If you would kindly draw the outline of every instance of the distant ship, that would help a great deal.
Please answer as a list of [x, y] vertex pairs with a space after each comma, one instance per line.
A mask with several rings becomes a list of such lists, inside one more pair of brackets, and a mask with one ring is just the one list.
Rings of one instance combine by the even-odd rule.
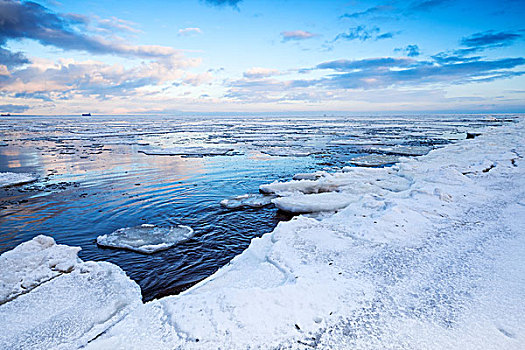
[[9, 113], [2, 113], [0, 116], [11, 116], [11, 114]]
[[91, 113], [82, 113], [82, 116], [91, 116]]

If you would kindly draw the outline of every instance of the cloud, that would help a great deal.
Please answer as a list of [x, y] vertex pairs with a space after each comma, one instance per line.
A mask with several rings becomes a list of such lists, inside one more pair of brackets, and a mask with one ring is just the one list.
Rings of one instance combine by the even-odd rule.
[[414, 45], [407, 45], [406, 47], [402, 48], [397, 48], [393, 51], [397, 52], [401, 52], [407, 56], [410, 57], [416, 57], [420, 55], [420, 50], [418, 46], [419, 45], [412, 44]]
[[18, 66], [29, 63], [29, 60], [20, 52], [12, 52], [8, 50], [1, 47], [0, 48], [0, 65], [4, 65], [8, 68], [10, 68]]
[[238, 4], [242, 2], [244, 0], [201, 0], [203, 1], [207, 4], [213, 6], [230, 6], [236, 8], [238, 8]]
[[363, 11], [351, 13], [346, 13], [340, 16], [341, 19], [348, 18], [354, 19], [357, 18], [364, 17], [370, 15], [386, 12], [389, 12], [395, 9], [391, 6], [387, 5], [378, 5], [380, 6], [375, 6], [367, 9]]
[[26, 111], [30, 108], [28, 105], [22, 105], [6, 104], [2, 104], [4, 105], [0, 105], [0, 112], [5, 113], [22, 113]]
[[419, 11], [424, 12], [432, 10], [437, 7], [439, 7], [446, 4], [447, 3], [451, 1], [449, 0], [418, 0], [409, 5], [408, 9], [406, 10], [411, 11]]
[[279, 73], [280, 72], [276, 69], [264, 68], [259, 67], [255, 67], [250, 69], [243, 73], [243, 76], [248, 79], [257, 79], [278, 75]]
[[407, 85], [414, 86], [437, 83], [455, 83], [459, 84], [494, 80], [523, 75], [525, 71], [515, 71], [514, 68], [525, 65], [525, 58], [520, 57], [494, 60], [477, 60], [468, 62], [439, 64], [435, 62], [423, 61], [416, 61], [412, 59], [382, 58], [352, 61], [333, 61], [320, 64], [316, 68], [323, 69], [331, 69], [341, 72], [312, 82], [316, 85], [320, 85], [333, 88], [350, 89], [373, 89]]
[[345, 40], [349, 41], [356, 40], [364, 41], [371, 40], [378, 40], [392, 38], [395, 34], [391, 32], [384, 33], [380, 33], [380, 28], [375, 26], [370, 28], [361, 25], [356, 27], [351, 28], [346, 32], [338, 34], [333, 40], [332, 42], [340, 40]]
[[318, 35], [307, 31], [297, 30], [295, 31], [287, 31], [281, 32], [282, 40], [283, 42], [290, 41], [295, 40], [293, 41], [309, 39], [318, 36]]
[[185, 28], [179, 29], [178, 34], [180, 36], [188, 36], [194, 34], [201, 34], [202, 32], [203, 31], [199, 28], [195, 27], [187, 27], [189, 28]]
[[[178, 52], [172, 48], [148, 45], [138, 46], [108, 40], [98, 36], [84, 34], [78, 27], [86, 24], [86, 19], [81, 16], [62, 16], [54, 13], [42, 6], [33, 2], [20, 2], [12, 0], [0, 0], [0, 46], [4, 45], [9, 39], [16, 40], [27, 38], [35, 40], [44, 45], [54, 46], [66, 50], [78, 50], [85, 51], [95, 54], [107, 54], [148, 58], [172, 56]], [[115, 25], [123, 26], [117, 22]]]
[[496, 32], [492, 30], [490, 31], [476, 33], [470, 36], [462, 38], [460, 44], [469, 48], [468, 50], [480, 51], [489, 48], [509, 46], [513, 44], [517, 40], [523, 38], [523, 34], [516, 32]]

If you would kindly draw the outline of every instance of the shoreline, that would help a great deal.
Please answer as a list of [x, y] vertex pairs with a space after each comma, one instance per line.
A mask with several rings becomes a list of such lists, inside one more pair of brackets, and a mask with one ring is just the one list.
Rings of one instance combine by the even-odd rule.
[[[337, 189], [346, 196], [360, 197], [334, 215], [320, 221], [302, 216], [279, 224], [274, 231], [254, 239], [246, 250], [217, 272], [181, 294], [142, 304], [133, 298], [136, 283], [116, 276], [118, 287], [129, 295], [90, 321], [98, 334], [90, 338], [80, 325], [67, 341], [71, 345], [92, 348], [248, 348], [363, 348], [378, 347], [451, 348], [502, 347], [519, 347], [525, 344], [523, 301], [511, 292], [523, 288], [523, 281], [508, 281], [501, 272], [510, 271], [517, 279], [525, 270], [517, 257], [507, 267], [503, 262], [505, 256], [519, 257], [525, 245], [519, 234], [524, 225], [523, 180], [523, 119], [509, 125], [488, 129], [483, 135], [431, 151], [428, 155], [411, 160], [403, 160], [392, 168], [357, 170], [341, 176], [347, 187]], [[55, 278], [0, 306], [0, 314], [37, 304], [39, 299], [31, 298], [36, 293], [53, 293], [43, 288], [75, 274], [81, 275], [86, 266], [98, 266], [105, 271], [120, 269], [108, 263], [84, 263], [76, 260], [72, 272], [62, 272]], [[38, 346], [38, 332], [30, 325], [20, 328], [9, 324], [0, 344], [12, 345], [26, 333], [35, 334], [33, 346]], [[499, 314], [499, 320], [492, 322], [490, 313], [499, 309], [486, 292], [504, 295], [505, 312]], [[503, 290], [486, 279], [491, 275], [509, 289]], [[352, 186], [367, 178], [370, 186], [357, 190]], [[56, 322], [71, 317], [66, 312], [53, 315]], [[94, 312], [101, 304], [95, 300], [92, 305]], [[28, 310], [45, 318], [40, 311]], [[86, 278], [93, 273], [87, 268]], [[512, 186], [519, 193], [510, 193]], [[295, 194], [301, 196], [314, 195], [307, 193]]]

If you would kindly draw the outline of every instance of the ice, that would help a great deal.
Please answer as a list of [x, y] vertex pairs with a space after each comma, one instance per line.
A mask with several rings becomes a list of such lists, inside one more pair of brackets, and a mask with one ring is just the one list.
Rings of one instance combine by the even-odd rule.
[[344, 192], [326, 192], [328, 193], [323, 193], [303, 195], [295, 195], [274, 199], [273, 202], [278, 209], [295, 214], [302, 213], [311, 213], [327, 211], [335, 211], [344, 208], [354, 201], [357, 200]]
[[327, 175], [329, 173], [322, 171], [317, 171], [319, 172], [311, 173], [300, 173], [296, 174], [293, 176], [293, 180], [316, 180], [322, 177]]
[[237, 196], [231, 198], [225, 199], [220, 202], [221, 206], [226, 207], [224, 208], [230, 209], [247, 208], [245, 207], [254, 208], [260, 208], [272, 204], [272, 200], [276, 197], [269, 195], [251, 194], [247, 194], [243, 195]]
[[188, 240], [193, 236], [194, 232], [190, 227], [181, 225], [173, 227], [161, 227], [149, 224], [143, 224], [139, 226], [119, 229], [108, 235], [97, 236], [97, 244], [101, 246], [107, 247], [128, 249], [142, 253], [149, 254], [168, 249], [181, 242]]
[[391, 155], [379, 155], [373, 154], [371, 155], [363, 156], [354, 158], [349, 161], [352, 164], [358, 166], [370, 167], [374, 167], [393, 164], [399, 161], [398, 157]]
[[421, 156], [427, 154], [433, 148], [425, 146], [397, 146], [393, 147], [369, 147], [364, 150], [375, 153], [380, 153], [396, 155], [409, 156]]
[[306, 157], [316, 153], [318, 153], [318, 151], [311, 149], [309, 150], [304, 148], [298, 149], [288, 148], [284, 148], [271, 147], [259, 149], [260, 152], [271, 156], [286, 157]]
[[28, 173], [22, 173], [4, 172], [0, 172], [0, 188], [3, 187], [18, 185], [32, 182], [37, 180], [37, 177], [35, 175]]
[[156, 148], [146, 147], [138, 150], [139, 152], [148, 155], [156, 155], [173, 156], [177, 155], [192, 156], [213, 156], [226, 155], [230, 152], [234, 150], [233, 148], [219, 148], [197, 147], [184, 147], [162, 148]]
[[52, 237], [40, 235], [33, 239], [18, 246], [14, 249], [5, 253], [0, 256], [0, 305], [15, 298], [21, 294], [26, 293], [41, 284], [63, 273], [70, 272], [78, 263], [77, 253], [81, 248], [62, 245], [57, 245]]
[[139, 286], [129, 279], [118, 266], [108, 263], [83, 262], [76, 256], [80, 248], [56, 244], [53, 238], [40, 235], [22, 244], [0, 256], [0, 329], [0, 349], [65, 349], [82, 347], [105, 331], [133, 309], [142, 304]]

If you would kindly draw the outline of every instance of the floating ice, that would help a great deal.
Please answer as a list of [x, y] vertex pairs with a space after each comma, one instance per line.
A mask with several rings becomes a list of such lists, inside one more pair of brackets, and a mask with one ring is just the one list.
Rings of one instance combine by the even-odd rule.
[[127, 249], [148, 254], [168, 249], [180, 242], [190, 239], [193, 235], [194, 231], [190, 227], [181, 225], [167, 228], [149, 224], [144, 224], [139, 226], [119, 229], [108, 235], [104, 235], [97, 237], [97, 244], [101, 246]]
[[313, 154], [319, 153], [320, 152], [312, 149], [310, 150], [302, 148], [303, 149], [286, 148], [270, 147], [268, 148], [259, 149], [260, 152], [271, 156], [288, 157], [305, 157], [309, 156]]
[[143, 148], [138, 151], [147, 155], [156, 155], [173, 156], [177, 155], [192, 156], [213, 156], [226, 155], [230, 152], [234, 150], [233, 148], [219, 148], [197, 147], [175, 147], [171, 148]]
[[303, 195], [295, 195], [287, 197], [283, 197], [274, 199], [273, 202], [278, 209], [295, 214], [304, 213], [311, 213], [327, 211], [336, 211], [345, 207], [356, 200], [356, 198], [352, 198], [350, 194], [342, 192], [326, 192], [328, 193], [323, 193]]
[[399, 161], [398, 157], [391, 155], [379, 155], [373, 154], [370, 155], [359, 157], [354, 158], [349, 161], [353, 165], [365, 167], [374, 167], [386, 165], [393, 164]]
[[11, 186], [15, 185], [19, 185], [36, 181], [37, 177], [32, 174], [26, 173], [1, 172], [0, 173], [0, 188], [3, 187]]
[[329, 173], [322, 171], [317, 171], [319, 172], [311, 173], [302, 173], [296, 174], [293, 176], [293, 180], [316, 180], [322, 177], [327, 175]]
[[256, 194], [246, 194], [222, 200], [220, 203], [223, 207], [230, 209], [234, 209], [247, 207], [256, 208], [260, 208], [271, 204], [275, 196], [264, 195]]
[[433, 147], [421, 146], [397, 146], [393, 147], [369, 147], [364, 150], [375, 153], [380, 153], [396, 155], [409, 156], [419, 156], [424, 155], [431, 151]]

